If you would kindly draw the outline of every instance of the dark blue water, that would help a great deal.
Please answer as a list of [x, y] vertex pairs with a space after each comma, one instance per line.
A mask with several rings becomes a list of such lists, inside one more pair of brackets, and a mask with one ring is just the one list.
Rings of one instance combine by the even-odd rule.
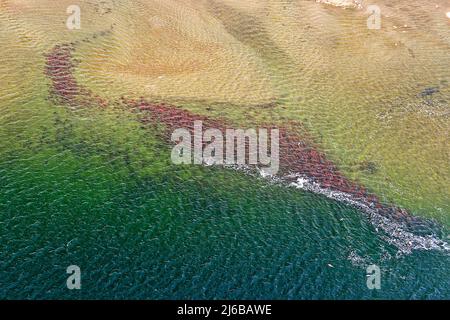
[[[119, 149], [109, 163], [93, 152], [70, 143], [62, 149], [54, 149], [54, 157], [49, 157], [49, 149], [42, 149], [31, 154], [11, 154], [2, 161], [0, 168], [0, 246], [0, 298], [51, 299], [55, 298], [122, 299], [328, 299], [434, 298], [450, 299], [449, 255], [438, 251], [414, 251], [409, 255], [399, 255], [397, 249], [383, 240], [363, 214], [354, 209], [320, 196], [276, 185], [235, 172], [216, 168], [177, 167], [157, 162], [126, 161], [126, 152]], [[74, 264], [80, 266], [82, 274], [82, 289], [71, 291], [66, 288], [66, 267]], [[381, 290], [369, 290], [366, 285], [366, 267], [376, 263], [381, 269]], [[137, 165], [154, 170], [144, 175], [136, 171]], [[158, 156], [164, 159], [165, 150]]]

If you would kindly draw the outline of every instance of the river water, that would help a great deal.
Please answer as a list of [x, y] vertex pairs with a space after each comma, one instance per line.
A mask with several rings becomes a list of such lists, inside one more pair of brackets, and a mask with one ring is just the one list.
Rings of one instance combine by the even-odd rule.
[[[367, 5], [346, 9], [312, 1], [105, 1], [101, 2], [81, 1], [81, 30], [68, 30], [66, 25], [68, 1], [35, 1], [15, 0], [0, 3], [0, 142], [0, 298], [116, 298], [169, 299], [173, 298], [400, 299], [450, 299], [449, 250], [407, 244], [423, 235], [419, 228], [407, 236], [392, 223], [382, 230], [364, 211], [320, 194], [223, 168], [172, 165], [169, 146], [160, 138], [162, 129], [139, 122], [136, 114], [116, 104], [121, 96], [167, 102], [200, 115], [228, 120], [244, 127], [265, 123], [297, 125], [299, 132], [307, 131], [328, 158], [334, 161], [344, 175], [373, 191], [382, 201], [402, 207], [413, 215], [433, 221], [440, 227], [430, 238], [448, 243], [450, 226], [448, 124], [450, 93], [450, 19], [445, 16], [450, 9], [449, 1], [377, 1], [381, 12], [381, 29], [367, 29]], [[58, 44], [76, 43], [76, 81], [107, 102], [103, 105], [64, 104], [52, 98], [50, 80], [45, 73], [46, 55]], [[78, 264], [82, 273], [82, 289], [73, 291], [66, 289], [66, 267]], [[381, 268], [381, 290], [367, 289], [367, 266], [375, 264]]]

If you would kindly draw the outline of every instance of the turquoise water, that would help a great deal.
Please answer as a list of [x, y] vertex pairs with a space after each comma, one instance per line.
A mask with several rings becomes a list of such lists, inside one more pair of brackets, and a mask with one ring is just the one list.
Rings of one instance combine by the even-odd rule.
[[[116, 115], [100, 115], [87, 125], [82, 117], [57, 108], [54, 113], [46, 116], [53, 129], [33, 130], [33, 139], [22, 125], [19, 133], [13, 123], [3, 128], [3, 133], [16, 133], [15, 144], [2, 151], [0, 163], [0, 247], [0, 299], [67, 299], [137, 299], [318, 299], [450, 298], [449, 254], [437, 251], [415, 251], [407, 255], [401, 254], [378, 233], [361, 212], [321, 196], [274, 184], [236, 172], [219, 168], [179, 167], [169, 164], [169, 150], [154, 138], [154, 130], [139, 127], [126, 116]], [[74, 264], [80, 266], [82, 273], [82, 289], [71, 291], [66, 288], [66, 267]], [[371, 264], [378, 264], [382, 271], [381, 290], [369, 290], [366, 285], [366, 267]], [[124, 131], [121, 136], [115, 129], [119, 122]]]

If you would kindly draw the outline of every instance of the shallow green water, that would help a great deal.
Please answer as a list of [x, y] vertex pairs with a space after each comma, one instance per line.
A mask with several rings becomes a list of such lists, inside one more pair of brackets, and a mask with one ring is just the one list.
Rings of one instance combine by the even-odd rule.
[[[1, 11], [0, 48], [5, 61], [0, 68], [0, 299], [90, 298], [160, 299], [165, 298], [280, 298], [299, 299], [322, 298], [357, 299], [450, 298], [450, 257], [448, 252], [415, 250], [410, 254], [401, 253], [390, 241], [390, 237], [373, 226], [365, 213], [324, 197], [220, 168], [178, 167], [170, 164], [168, 147], [157, 138], [158, 129], [141, 126], [134, 115], [111, 108], [75, 109], [55, 105], [48, 100], [49, 83], [44, 74], [45, 54], [56, 44], [86, 36], [46, 31], [54, 28], [40, 17], [48, 17], [53, 8], [43, 6], [41, 14], [32, 8]], [[346, 70], [346, 55], [361, 38], [345, 34], [361, 21], [359, 16], [301, 1], [300, 8], [292, 0], [269, 5], [267, 19], [241, 15], [227, 7], [214, 11], [216, 17], [222, 19], [227, 31], [261, 56], [277, 91], [278, 108], [264, 111], [238, 106], [211, 111], [213, 115], [252, 119], [253, 112], [262, 118], [303, 120], [329, 154], [351, 178], [357, 178], [396, 204], [403, 205], [414, 214], [437, 218], [442, 225], [441, 237], [448, 241], [449, 228], [446, 151], [446, 117], [437, 115], [409, 119], [410, 110], [403, 109], [404, 104], [426, 88], [448, 78], [447, 25], [439, 19], [439, 24], [430, 24], [430, 39], [414, 38], [423, 26], [419, 24], [409, 33], [378, 39], [391, 49], [372, 66], [381, 73], [374, 80], [376, 92], [364, 90], [370, 85]], [[82, 290], [72, 292], [66, 288], [66, 267], [76, 264], [82, 270]], [[388, 164], [391, 157], [397, 162], [375, 174], [353, 172], [361, 160], [375, 160]], [[366, 267], [373, 263], [382, 269], [381, 290], [370, 291], [366, 285]], [[100, 94], [108, 94], [116, 88], [99, 82], [99, 87], [91, 86], [92, 70], [79, 68], [78, 79]], [[79, 58], [89, 65], [88, 53], [101, 44], [100, 40], [80, 49]], [[448, 107], [448, 86], [441, 83], [442, 108]], [[428, 66], [429, 52], [434, 52], [437, 58], [431, 59], [432, 71], [425, 77], [422, 70]], [[86, 35], [110, 27], [108, 21], [94, 29], [82, 30]], [[407, 79], [386, 91], [386, 80]], [[320, 50], [324, 36], [334, 55]], [[207, 106], [202, 104], [186, 108], [201, 112]], [[300, 66], [292, 66], [297, 52], [302, 58]], [[308, 23], [320, 17], [325, 21], [310, 27]], [[362, 52], [357, 61], [364, 65], [367, 55]], [[397, 141], [403, 141], [404, 151], [395, 149]], [[355, 34], [368, 33], [363, 23]], [[407, 45], [414, 49], [415, 57], [410, 57]], [[320, 54], [324, 59], [302, 59]], [[344, 26], [329, 36], [335, 25]], [[52, 13], [60, 20], [63, 10]], [[434, 133], [442, 135], [442, 139], [432, 140]], [[331, 65], [343, 67], [330, 73]], [[299, 32], [283, 32], [294, 26]], [[385, 147], [390, 140], [395, 141], [389, 149]], [[279, 12], [291, 13], [280, 19]], [[311, 60], [318, 65], [303, 66]], [[256, 27], [245, 34], [248, 25]], [[411, 79], [403, 76], [412, 70]], [[120, 14], [125, 20], [132, 16]], [[298, 9], [313, 8], [312, 12]], [[436, 46], [428, 48], [428, 41]]]
[[[43, 127], [44, 139], [34, 139], [39, 136], [35, 130], [32, 137], [22, 132], [16, 147], [2, 154], [0, 168], [0, 209], [1, 215], [0, 298], [143, 298], [147, 299], [180, 298], [450, 298], [449, 257], [447, 253], [414, 251], [411, 255], [397, 255], [397, 249], [383, 240], [363, 214], [356, 210], [320, 196], [276, 185], [232, 171], [198, 167], [175, 167], [168, 164], [168, 151], [153, 138], [154, 130], [138, 128], [128, 115], [101, 113], [87, 125], [82, 117], [58, 108], [48, 119], [55, 124], [50, 132]], [[66, 268], [73, 264], [80, 266], [82, 273], [82, 289], [76, 292], [66, 289]], [[382, 289], [373, 291], [366, 287], [366, 267], [374, 263], [382, 268]], [[111, 135], [118, 126], [125, 129], [121, 135]], [[26, 147], [20, 146], [25, 140], [30, 144]], [[148, 152], [156, 147], [158, 153]]]

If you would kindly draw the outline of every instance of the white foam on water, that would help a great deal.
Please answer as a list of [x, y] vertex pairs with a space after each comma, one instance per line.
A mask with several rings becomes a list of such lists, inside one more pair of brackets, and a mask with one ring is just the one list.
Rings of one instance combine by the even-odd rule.
[[294, 182], [289, 182], [290, 186], [326, 196], [327, 197], [350, 205], [357, 208], [366, 213], [370, 221], [377, 231], [382, 230], [385, 234], [380, 237], [390, 244], [394, 245], [403, 254], [410, 254], [414, 250], [436, 250], [446, 252], [450, 252], [450, 245], [445, 241], [437, 238], [431, 235], [421, 236], [408, 231], [403, 223], [391, 219], [381, 214], [378, 209], [374, 208], [372, 204], [356, 199], [350, 194], [344, 192], [331, 190], [323, 188], [303, 175], [297, 174], [291, 174], [282, 178], [282, 180], [298, 179]]
[[370, 258], [363, 257], [359, 255], [353, 250], [349, 253], [349, 254], [347, 258], [352, 264], [354, 266], [363, 268], [371, 264], [373, 264], [370, 260]]
[[[397, 254], [398, 257], [404, 255], [410, 254], [415, 250], [435, 250], [450, 254], [450, 245], [445, 241], [431, 235], [421, 236], [408, 231], [405, 224], [385, 216], [377, 209], [373, 203], [359, 199], [348, 193], [323, 188], [306, 176], [298, 173], [286, 175], [282, 177], [272, 175], [268, 175], [262, 170], [246, 165], [224, 165], [225, 168], [236, 170], [252, 176], [259, 176], [273, 183], [278, 183], [317, 194], [321, 194], [331, 199], [347, 204], [356, 208], [365, 213], [370, 222], [378, 233], [383, 232], [380, 236], [386, 242], [394, 246], [399, 250]], [[292, 182], [293, 178], [296, 181]]]

